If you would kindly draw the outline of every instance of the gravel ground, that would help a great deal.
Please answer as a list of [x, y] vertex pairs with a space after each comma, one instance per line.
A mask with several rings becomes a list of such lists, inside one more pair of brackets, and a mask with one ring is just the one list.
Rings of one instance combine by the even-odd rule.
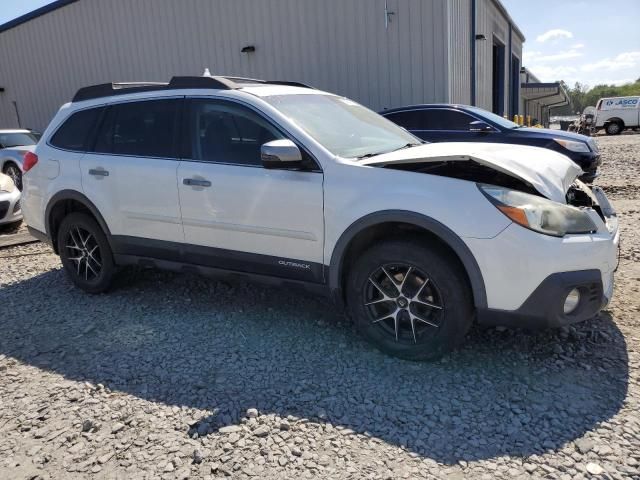
[[509, 478], [640, 478], [640, 324], [640, 135], [598, 138], [605, 159], [600, 182], [618, 207], [624, 238], [614, 302], [599, 317], [574, 327], [535, 334], [498, 329], [473, 329], [462, 348], [437, 363], [411, 363], [383, 356], [358, 337], [342, 316], [322, 298], [246, 284], [227, 284], [193, 276], [138, 270], [122, 272], [116, 289], [108, 295], [88, 296], [75, 289], [62, 273], [59, 260], [42, 243], [0, 250], [0, 478], [245, 478]]

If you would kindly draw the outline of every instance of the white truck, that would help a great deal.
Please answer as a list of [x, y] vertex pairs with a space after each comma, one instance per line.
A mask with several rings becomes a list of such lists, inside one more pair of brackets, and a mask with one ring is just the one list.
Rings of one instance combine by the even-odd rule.
[[629, 128], [636, 129], [640, 128], [640, 96], [629, 96], [625, 97], [619, 97], [601, 98], [596, 105], [596, 120], [595, 124], [596, 130], [604, 129], [608, 135], [616, 135]]

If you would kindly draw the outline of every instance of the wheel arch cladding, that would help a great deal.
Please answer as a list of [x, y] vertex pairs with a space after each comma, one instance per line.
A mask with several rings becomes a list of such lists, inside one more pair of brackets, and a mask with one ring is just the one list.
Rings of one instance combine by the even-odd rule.
[[63, 218], [70, 213], [77, 211], [83, 211], [91, 215], [97, 222], [102, 229], [111, 244], [111, 236], [110, 231], [103, 217], [93, 203], [83, 194], [74, 190], [62, 190], [54, 195], [48, 202], [45, 213], [45, 220], [46, 234], [50, 238], [54, 251], [58, 254], [57, 241], [57, 233], [59, 225]]
[[471, 287], [475, 308], [487, 308], [487, 300], [484, 280], [477, 261], [463, 240], [454, 232], [443, 224], [427, 216], [413, 212], [397, 210], [389, 210], [370, 214], [361, 218], [349, 226], [342, 234], [336, 244], [331, 256], [328, 283], [334, 299], [339, 305], [344, 303], [342, 283], [349, 249], [355, 239], [361, 234], [384, 224], [407, 224], [436, 238], [456, 255], [465, 271]]

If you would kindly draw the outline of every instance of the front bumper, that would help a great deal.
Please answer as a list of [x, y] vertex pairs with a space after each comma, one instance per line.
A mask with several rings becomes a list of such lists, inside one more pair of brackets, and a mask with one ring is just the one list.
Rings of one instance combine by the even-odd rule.
[[0, 225], [4, 224], [8, 224], [20, 221], [23, 217], [20, 200], [21, 200], [21, 192], [16, 188], [10, 193], [4, 192], [0, 193]]
[[[487, 306], [478, 311], [478, 320], [480, 324], [491, 325], [518, 326], [527, 328], [554, 327], [578, 322], [594, 316], [612, 299], [614, 284], [614, 273], [618, 266], [620, 235], [614, 210], [601, 189], [595, 186], [592, 190], [605, 217], [604, 222], [593, 209], [590, 213], [599, 230], [592, 234], [567, 235], [561, 238], [539, 234], [513, 223], [492, 239], [464, 238], [474, 255], [482, 272], [487, 296]], [[563, 307], [567, 295], [574, 287], [579, 290], [581, 299], [577, 309], [565, 316]]]
[[[598, 270], [584, 270], [579, 271], [555, 273], [547, 277], [526, 300], [521, 307], [514, 311], [510, 311], [494, 309], [480, 309], [477, 313], [477, 319], [479, 324], [488, 326], [495, 325], [533, 329], [558, 327], [583, 321], [593, 317], [610, 301], [610, 291], [607, 297], [602, 279], [602, 273]], [[564, 314], [564, 303], [567, 296], [574, 288], [580, 292], [580, 300], [574, 310], [568, 314]], [[614, 282], [610, 282], [611, 288]]]

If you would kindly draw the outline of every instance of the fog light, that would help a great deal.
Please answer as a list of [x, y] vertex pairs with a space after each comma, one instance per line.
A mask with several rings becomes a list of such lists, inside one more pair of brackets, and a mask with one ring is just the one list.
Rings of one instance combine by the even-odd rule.
[[579, 289], [575, 288], [570, 291], [565, 300], [564, 305], [564, 314], [569, 314], [573, 312], [577, 307], [580, 301], [580, 294]]

